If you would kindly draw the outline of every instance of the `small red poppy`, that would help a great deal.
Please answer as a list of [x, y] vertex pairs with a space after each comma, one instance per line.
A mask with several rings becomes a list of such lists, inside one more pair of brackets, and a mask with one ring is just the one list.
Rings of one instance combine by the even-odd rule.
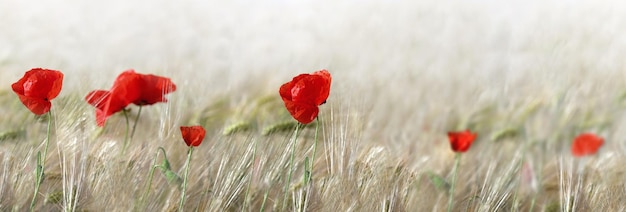
[[183, 139], [185, 142], [187, 146], [199, 146], [202, 142], [204, 138], [206, 133], [205, 129], [201, 126], [181, 126], [180, 128]]
[[48, 112], [52, 106], [50, 101], [58, 96], [62, 88], [62, 83], [64, 75], [60, 71], [38, 68], [33, 68], [25, 73], [23, 77], [12, 85], [12, 89], [16, 93], [23, 104], [32, 112], [37, 115], [42, 115]]
[[476, 139], [477, 135], [476, 133], [472, 133], [468, 130], [464, 130], [466, 131], [454, 132], [448, 132], [448, 136], [451, 146], [452, 150], [456, 152], [466, 152], [474, 141]]
[[572, 145], [572, 150], [571, 148], [572, 154], [576, 157], [581, 157], [583, 156], [595, 154], [603, 144], [604, 143], [604, 139], [595, 135], [596, 134], [588, 133], [583, 133], [576, 137]]
[[292, 81], [286, 83], [281, 86], [279, 92], [285, 104], [285, 106], [291, 115], [299, 122], [303, 124], [307, 124], [313, 121], [317, 116], [319, 112], [318, 106], [325, 103], [330, 93], [330, 87], [332, 79], [330, 73], [326, 70], [320, 70], [310, 74], [301, 74], [293, 78]]
[[152, 75], [138, 74], [131, 69], [120, 74], [116, 79], [110, 91], [100, 90], [96, 90], [89, 93], [85, 98], [88, 103], [96, 107], [96, 119], [99, 126], [103, 126], [108, 117], [122, 110], [132, 103], [139, 105], [149, 105], [161, 102], [167, 102], [167, 99], [163, 96], [176, 90], [175, 84], [168, 78]]

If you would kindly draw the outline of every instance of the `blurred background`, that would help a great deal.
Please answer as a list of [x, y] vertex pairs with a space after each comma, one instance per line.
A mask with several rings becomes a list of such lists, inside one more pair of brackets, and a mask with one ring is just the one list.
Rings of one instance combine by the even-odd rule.
[[[525, 99], [548, 99], [568, 92], [570, 103], [612, 100], [624, 90], [626, 78], [626, 4], [621, 1], [571, 0], [567, 1], [519, 0], [506, 1], [484, 0], [405, 1], [401, 0], [294, 1], [278, 0], [266, 1], [136, 0], [86, 1], [76, 0], [24, 1], [0, 0], [0, 86], [7, 88], [33, 66], [62, 70], [66, 75], [62, 96], [72, 93], [84, 95], [90, 90], [109, 87], [116, 76], [124, 70], [132, 68], [141, 73], [153, 73], [171, 77], [180, 89], [177, 93], [205, 96], [210, 101], [212, 96], [227, 94], [236, 98], [247, 98], [260, 92], [271, 94], [282, 84], [297, 74], [327, 68], [333, 75], [333, 88], [329, 102], [338, 102], [357, 111], [370, 125], [382, 127], [417, 126], [405, 121], [419, 120], [432, 111], [445, 112], [452, 108], [461, 113], [475, 110], [480, 105], [496, 102], [501, 105], [516, 104]], [[405, 115], [391, 115], [389, 111], [394, 111]]]
[[22, 73], [32, 67], [48, 67], [66, 72], [70, 84], [88, 80], [106, 84], [124, 69], [134, 68], [141, 72], [176, 73], [177, 81], [198, 79], [220, 88], [236, 85], [244, 80], [277, 74], [281, 77], [266, 77], [271, 80], [285, 81], [282, 76], [326, 67], [338, 74], [365, 75], [363, 81], [389, 78], [394, 80], [452, 82], [456, 86], [490, 84], [500, 86], [530, 76], [541, 84], [552, 82], [571, 82], [575, 78], [592, 78], [614, 73], [624, 73], [626, 49], [626, 4], [621, 1], [590, 1], [580, 0], [558, 1], [506, 1], [484, 0], [456, 1], [381, 1], [373, 0], [355, 1], [287, 1], [283, 0], [257, 1], [144, 0], [130, 1], [31, 0], [27, 1], [0, 0], [0, 66], [4, 85], [19, 78]]

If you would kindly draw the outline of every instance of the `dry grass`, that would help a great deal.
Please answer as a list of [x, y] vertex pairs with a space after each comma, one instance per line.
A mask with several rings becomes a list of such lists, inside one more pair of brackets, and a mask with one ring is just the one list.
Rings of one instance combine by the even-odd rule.
[[[194, 153], [187, 192], [186, 211], [281, 211], [294, 124], [277, 94], [279, 85], [299, 73], [328, 68], [334, 76], [329, 102], [321, 107], [319, 145], [310, 184], [303, 183], [304, 161], [311, 156], [315, 130], [314, 123], [302, 131], [297, 142], [294, 174], [287, 201], [288, 211], [443, 211], [447, 206], [447, 188], [454, 157], [445, 136], [447, 131], [469, 128], [479, 133], [478, 141], [462, 158], [454, 197], [456, 211], [625, 211], [626, 113], [625, 59], [626, 39], [625, 6], [614, 2], [540, 3], [452, 2], [435, 3], [406, 1], [326, 4], [313, 2], [294, 4], [276, 1], [270, 4], [240, 3], [146, 1], [85, 4], [70, 0], [35, 5], [1, 0], [0, 27], [4, 33], [0, 35], [0, 177], [0, 211], [27, 211], [34, 188], [35, 153], [43, 149], [47, 122], [32, 116], [9, 89], [9, 85], [34, 65], [62, 70], [66, 75], [63, 93], [53, 101], [53, 132], [44, 181], [37, 206], [37, 211], [176, 211], [178, 206], [180, 191], [157, 170], [143, 205], [140, 204], [154, 159], [160, 164], [165, 157], [156, 149], [163, 146], [173, 170], [181, 176], [187, 149], [178, 132], [179, 125], [202, 124], [208, 131], [206, 140]], [[113, 116], [104, 129], [96, 127], [93, 108], [81, 100], [88, 91], [109, 86], [117, 74], [127, 68], [171, 77], [180, 89], [169, 95], [170, 102], [144, 108], [134, 137], [126, 154], [121, 154], [125, 120], [121, 114]], [[606, 144], [596, 156], [575, 160], [569, 152], [572, 137], [587, 130], [605, 137]]]

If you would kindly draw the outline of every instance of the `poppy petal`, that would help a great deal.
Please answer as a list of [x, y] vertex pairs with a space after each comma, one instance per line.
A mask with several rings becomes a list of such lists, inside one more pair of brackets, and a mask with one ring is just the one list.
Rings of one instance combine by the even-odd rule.
[[91, 105], [97, 108], [103, 108], [103, 107], [106, 102], [110, 97], [110, 92], [105, 90], [95, 90], [88, 93], [88, 94], [85, 98], [86, 101]]
[[40, 98], [33, 98], [27, 97], [23, 95], [18, 95], [20, 100], [30, 111], [36, 115], [42, 115], [48, 112], [52, 106], [50, 101], [46, 101]]
[[206, 133], [205, 129], [201, 126], [181, 126], [180, 128], [183, 139], [187, 146], [199, 146], [202, 142], [204, 138]]
[[313, 75], [316, 75], [321, 77], [320, 83], [322, 84], [318, 87], [320, 87], [319, 94], [315, 101], [317, 105], [320, 105], [326, 102], [327, 98], [329, 97], [330, 91], [330, 87], [332, 82], [332, 78], [330, 74], [327, 70], [324, 69], [313, 73]]
[[604, 139], [591, 133], [583, 133], [576, 137], [573, 142], [571, 151], [574, 156], [579, 157], [595, 154], [603, 144], [604, 143]]
[[307, 124], [313, 121], [317, 116], [319, 112], [318, 106], [326, 102], [330, 91], [330, 85], [332, 80], [330, 74], [327, 70], [322, 70], [309, 74], [302, 74], [298, 75], [288, 82], [282, 85], [279, 90], [279, 94], [284, 102], [287, 109], [296, 120], [303, 124]]
[[51, 100], [57, 96], [60, 92], [62, 86], [63, 74], [59, 71], [37, 68], [32, 69], [25, 73], [24, 77], [15, 83], [13, 87], [18, 86], [22, 87], [23, 95], [30, 97], [33, 97]]
[[124, 100], [120, 100], [118, 96], [113, 96], [111, 92], [103, 90], [94, 90], [89, 93], [85, 98], [88, 103], [96, 107], [96, 119], [98, 126], [103, 126], [106, 120], [112, 115], [124, 109], [128, 104]]
[[468, 130], [464, 130], [466, 131], [456, 132], [448, 132], [448, 136], [451, 146], [452, 150], [456, 152], [466, 152], [477, 137], [477, 134], [473, 133], [472, 133]]
[[140, 74], [141, 79], [142, 91], [140, 97], [132, 103], [139, 105], [149, 105], [154, 104], [160, 102], [168, 102], [164, 95], [176, 91], [176, 86], [169, 78], [153, 75], [152, 74], [146, 75]]
[[132, 68], [121, 73], [115, 80], [112, 87], [109, 91], [101, 90], [96, 90], [89, 93], [85, 98], [87, 102], [97, 108], [96, 117], [99, 126], [102, 126], [108, 117], [126, 108], [129, 104], [133, 103], [139, 105], [146, 105], [168, 101], [162, 96], [168, 93], [172, 92], [176, 90], [176, 85], [168, 78], [152, 75], [147, 75], [136, 73]]
[[283, 101], [292, 101], [292, 95], [291, 91], [293, 88], [295, 83], [294, 82], [293, 80], [282, 85], [279, 90], [279, 93]]
[[294, 87], [291, 89], [292, 101], [294, 101], [306, 103], [313, 104], [317, 106], [322, 104], [328, 98], [329, 92], [329, 81], [325, 78], [321, 76], [317, 75], [310, 75], [300, 80], [295, 82]]
[[12, 90], [17, 94], [24, 105], [32, 112], [38, 115], [41, 115], [48, 112], [51, 107], [50, 101], [58, 96], [62, 88], [63, 74], [59, 71], [39, 68], [35, 68], [26, 72], [23, 77], [16, 82], [12, 84]]
[[319, 107], [308, 104], [304, 104], [296, 102], [288, 101], [290, 102], [285, 102], [286, 107], [290, 114], [299, 122], [303, 124], [308, 124], [312, 122], [317, 116], [319, 112]]
[[96, 120], [97, 126], [102, 127], [104, 126], [106, 121], [110, 115], [111, 114], [107, 115], [103, 110], [97, 109], [96, 110]]
[[141, 96], [140, 92], [142, 88], [141, 77], [140, 75], [134, 72], [134, 70], [130, 69], [120, 74], [116, 79], [110, 91], [113, 99], [117, 99], [120, 104], [124, 105], [124, 107], [131, 103], [135, 101]]

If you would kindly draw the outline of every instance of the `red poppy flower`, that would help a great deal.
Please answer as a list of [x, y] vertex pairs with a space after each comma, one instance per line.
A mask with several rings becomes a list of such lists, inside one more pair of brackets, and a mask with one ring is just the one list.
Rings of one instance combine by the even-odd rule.
[[279, 92], [289, 113], [299, 122], [303, 124], [307, 124], [313, 121], [317, 117], [319, 110], [318, 106], [325, 103], [330, 93], [330, 87], [332, 79], [330, 73], [326, 70], [320, 70], [310, 74], [301, 74], [293, 78], [292, 81], [286, 83], [281, 86]]
[[152, 75], [137, 74], [132, 69], [124, 72], [117, 77], [110, 91], [100, 90], [96, 90], [89, 93], [85, 98], [88, 103], [96, 107], [96, 119], [99, 126], [103, 126], [108, 117], [122, 110], [130, 104], [133, 103], [137, 105], [149, 105], [161, 102], [165, 102], [168, 100], [163, 96], [176, 90], [175, 84], [168, 78]]
[[41, 115], [47, 113], [52, 106], [50, 101], [58, 96], [62, 88], [62, 83], [64, 75], [59, 71], [39, 68], [35, 68], [26, 72], [20, 80], [12, 84], [12, 90], [16, 93], [23, 104], [32, 112], [37, 115]]
[[474, 141], [476, 139], [477, 135], [476, 133], [472, 133], [468, 130], [464, 130], [466, 131], [454, 132], [448, 132], [448, 136], [451, 146], [452, 150], [456, 152], [466, 152]]
[[103, 126], [107, 119], [112, 115], [122, 110], [129, 104], [128, 100], [124, 100], [124, 96], [118, 95], [112, 95], [112, 92], [103, 90], [96, 90], [90, 92], [86, 97], [86, 101], [90, 104], [96, 107], [96, 120], [98, 126]]
[[[139, 97], [133, 101], [134, 104], [142, 106], [143, 105], [151, 105], [160, 102], [167, 102], [167, 99], [163, 96], [176, 90], [176, 85], [168, 78], [163, 77], [150, 74], [146, 75], [142, 74], [136, 74], [139, 79], [136, 83], [141, 91]], [[134, 73], [131, 69], [130, 72]]]
[[603, 144], [604, 143], [604, 139], [595, 135], [596, 134], [588, 133], [583, 133], [576, 137], [572, 145], [572, 149], [571, 150], [573, 155], [577, 157], [580, 157], [588, 155], [595, 154]]
[[206, 133], [205, 129], [201, 126], [181, 126], [180, 128], [183, 139], [187, 145], [188, 146], [199, 146], [202, 142], [204, 138]]

